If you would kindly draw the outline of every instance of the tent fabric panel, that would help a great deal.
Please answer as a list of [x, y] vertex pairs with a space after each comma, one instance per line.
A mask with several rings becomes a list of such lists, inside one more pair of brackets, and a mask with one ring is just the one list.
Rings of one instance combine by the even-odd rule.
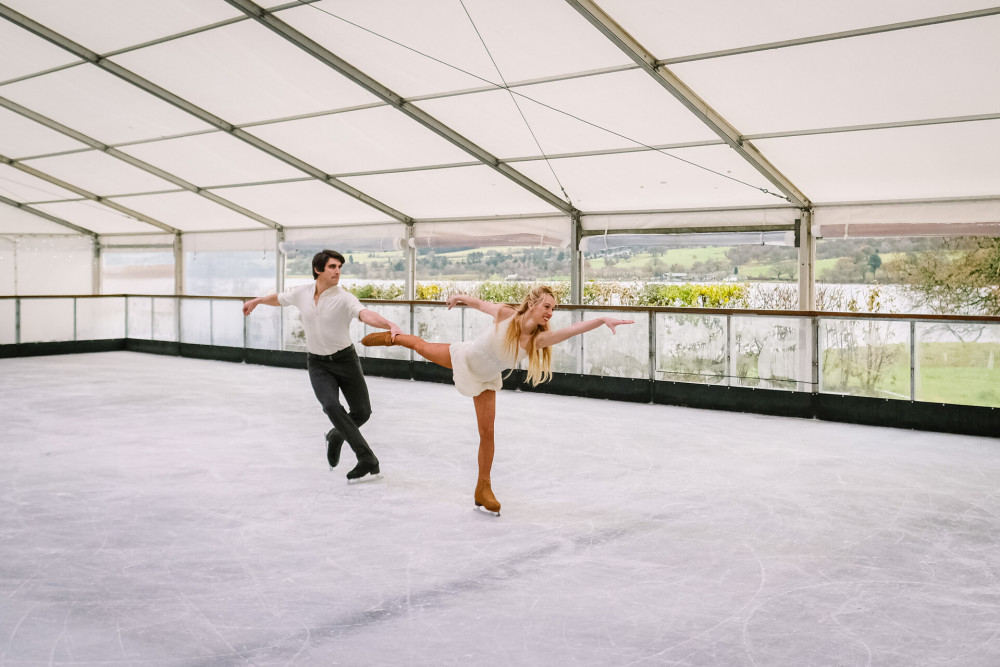
[[33, 207], [82, 228], [99, 234], [108, 233], [138, 233], [158, 231], [162, 231], [156, 227], [110, 208], [89, 200], [80, 201], [45, 203], [33, 205]]
[[166, 171], [172, 173], [189, 182], [205, 188], [267, 181], [304, 178], [305, 173], [226, 133], [219, 131], [173, 139], [123, 146], [121, 151]]
[[65, 234], [70, 232], [69, 228], [29, 212], [0, 202], [0, 234], [32, 235], [37, 234]]
[[51, 183], [43, 179], [5, 164], [0, 164], [0, 191], [3, 195], [20, 203], [47, 201], [61, 199], [72, 199], [79, 198], [78, 194]]
[[23, 76], [77, 62], [77, 58], [60, 48], [8, 21], [0, 20], [0, 82], [7, 81]]
[[627, 71], [515, 88], [513, 98], [508, 91], [494, 91], [422, 101], [417, 105], [503, 159], [544, 154], [570, 153], [691, 142], [717, 140], [717, 135], [693, 116], [669, 93], [643, 72]]
[[152, 2], [136, 2], [132, 0], [92, 0], [84, 3], [74, 0], [48, 0], [41, 2], [30, 0], [5, 0], [4, 4], [65, 36], [98, 53], [104, 53], [153, 40], [241, 15], [241, 13], [223, 2], [205, 2], [201, 0], [172, 0], [168, 3]]
[[996, 5], [992, 0], [885, 0], [875, 3], [864, 0], [845, 0], [835, 3], [812, 3], [807, 6], [787, 0], [765, 0], [749, 3], [738, 0], [725, 0], [708, 3], [665, 3], [660, 0], [602, 0], [600, 6], [658, 58], [664, 59], [846, 31], [986, 8]]
[[307, 226], [332, 225], [365, 222], [384, 222], [390, 217], [354, 198], [318, 181], [296, 182], [258, 185], [212, 190], [217, 194], [230, 201], [255, 212], [283, 226]]
[[535, 246], [565, 248], [569, 246], [571, 238], [570, 218], [563, 216], [556, 217], [452, 222], [418, 222], [414, 224], [412, 237], [409, 242], [410, 247], [476, 247], [499, 246]]
[[816, 235], [825, 238], [842, 238], [876, 236], [915, 236], [919, 235], [952, 236], [980, 235], [987, 236], [1000, 236], [1000, 198], [986, 200], [956, 201], [817, 207], [813, 220]]
[[1000, 176], [1000, 120], [984, 121], [757, 140], [755, 144], [772, 162], [817, 204], [826, 203], [910, 199], [948, 198], [997, 195]]
[[553, 192], [561, 192], [560, 182], [568, 193], [574, 205], [585, 213], [683, 208], [771, 205], [783, 200], [762, 192], [759, 188], [775, 189], [764, 177], [742, 160], [727, 146], [707, 146], [691, 148], [555, 159], [549, 161], [511, 162], [512, 166]]
[[114, 198], [115, 202], [141, 213], [181, 231], [198, 231], [228, 229], [254, 229], [262, 226], [262, 223], [188, 191]]
[[159, 232], [154, 234], [120, 235], [103, 235], [98, 237], [101, 247], [106, 248], [113, 248], [127, 246], [173, 246], [175, 235]]
[[581, 217], [581, 228], [587, 231], [609, 231], [635, 229], [649, 230], [682, 228], [747, 227], [786, 226], [795, 223], [802, 213], [796, 208], [756, 208], [703, 211], [683, 211], [614, 215], [585, 215]]
[[292, 228], [285, 231], [282, 249], [297, 247], [323, 247], [336, 250], [349, 245], [352, 250], [391, 251], [403, 248], [406, 235], [406, 225], [399, 223], [389, 224], [358, 225], [317, 228]]
[[468, 153], [391, 107], [383, 106], [375, 108], [252, 127], [248, 132], [286, 151], [290, 152], [327, 173], [334, 174], [448, 164], [475, 160]]
[[589, 236], [580, 239], [579, 250], [586, 252], [593, 252], [638, 246], [645, 248], [654, 247], [674, 248], [691, 247], [747, 245], [792, 246], [794, 242], [794, 231], [746, 232], [723, 232], [668, 234], [612, 234]]
[[466, 14], [461, 3], [365, 3], [330, 0], [282, 12], [280, 18], [405, 98], [502, 84], [501, 77], [508, 82], [627, 64], [628, 59], [590, 27], [576, 12], [562, 2], [538, 2], [534, 0], [513, 0], [501, 3], [478, 0], [465, 2]]
[[22, 161], [25, 165], [101, 196], [108, 196], [164, 190], [175, 190], [179, 186], [116, 158], [102, 151], [90, 150], [70, 154]]
[[497, 215], [550, 213], [553, 209], [548, 203], [487, 166], [472, 166], [409, 172], [404, 172], [343, 178], [345, 182], [414, 218], [478, 217]]
[[183, 248], [185, 252], [257, 251], [266, 252], [274, 252], [277, 246], [276, 233], [273, 229], [254, 231], [212, 232], [185, 234], [183, 238]]
[[92, 294], [94, 255], [94, 241], [91, 237], [72, 234], [18, 237], [15, 248], [17, 262], [16, 295]]
[[52, 153], [85, 149], [87, 145], [5, 108], [0, 108], [0, 142], [0, 153], [12, 159], [18, 159]]
[[[1000, 71], [1000, 15], [982, 18], [715, 59], [674, 65], [670, 69], [743, 134], [754, 134], [995, 113], [1000, 107], [1000, 86], [988, 85], [977, 72]], [[808, 82], [808, 93], [799, 86], [789, 85], [789, 81]]]
[[240, 124], [378, 102], [377, 98], [332, 69], [253, 21], [244, 22], [200, 33], [115, 56], [114, 61], [231, 123]]
[[0, 94], [36, 112], [85, 134], [105, 144], [113, 144], [206, 130], [212, 127], [193, 116], [90, 64], [85, 64], [10, 84], [0, 86]]
[[[16, 293], [16, 255], [17, 237], [6, 238], [0, 233], [0, 295], [12, 295]], [[15, 302], [11, 300], [0, 300], [0, 345], [12, 344], [16, 342], [15, 319]], [[3, 228], [3, 209], [0, 207], [0, 232]]]

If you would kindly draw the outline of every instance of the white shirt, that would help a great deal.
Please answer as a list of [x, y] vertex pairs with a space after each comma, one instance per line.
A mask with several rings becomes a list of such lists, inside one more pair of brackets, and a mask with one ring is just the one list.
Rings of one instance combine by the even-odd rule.
[[295, 306], [300, 311], [306, 340], [306, 348], [309, 353], [320, 355], [329, 355], [344, 349], [353, 344], [348, 330], [353, 319], [358, 318], [364, 307], [358, 298], [339, 285], [331, 287], [322, 293], [317, 301], [313, 300], [317, 285], [313, 283], [294, 288], [278, 295], [278, 302], [283, 306]]

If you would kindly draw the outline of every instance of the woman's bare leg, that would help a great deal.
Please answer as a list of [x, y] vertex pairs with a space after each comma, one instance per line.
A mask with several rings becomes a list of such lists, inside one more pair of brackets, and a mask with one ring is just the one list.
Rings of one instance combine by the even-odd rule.
[[480, 439], [478, 456], [479, 478], [489, 480], [495, 451], [494, 434], [494, 429], [496, 406], [496, 392], [492, 390], [487, 390], [473, 398], [474, 402]]
[[452, 368], [450, 349], [450, 344], [444, 343], [430, 343], [417, 336], [406, 334], [398, 334], [393, 342], [396, 345], [400, 345], [416, 352], [429, 361], [450, 369]]
[[495, 448], [494, 443], [495, 401], [496, 392], [492, 390], [486, 390], [474, 398], [480, 441], [478, 456], [479, 475], [474, 496], [475, 504], [499, 516], [501, 505], [492, 492], [490, 477]]

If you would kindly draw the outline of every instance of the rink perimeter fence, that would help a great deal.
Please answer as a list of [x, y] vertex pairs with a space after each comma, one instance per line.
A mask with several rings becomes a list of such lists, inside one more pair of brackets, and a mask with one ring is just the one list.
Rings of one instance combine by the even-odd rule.
[[[524, 368], [513, 371], [504, 381], [507, 389], [897, 427], [1000, 437], [1000, 317], [981, 317], [641, 307], [560, 305], [549, 325], [557, 329], [579, 320], [605, 316], [634, 320], [636, 324], [619, 327], [616, 336], [604, 327], [553, 346], [553, 380], [535, 388], [523, 383]], [[296, 309], [260, 306], [247, 318], [242, 313], [244, 298], [134, 295], [0, 297], [0, 357], [122, 350], [298, 368], [305, 368], [305, 351], [301, 324]], [[454, 342], [474, 338], [492, 324], [488, 316], [469, 308], [448, 309], [441, 302], [364, 300], [365, 306], [431, 342]], [[368, 348], [356, 345], [367, 375], [451, 383], [450, 372], [399, 346]], [[350, 327], [355, 342], [373, 330], [357, 320]]]

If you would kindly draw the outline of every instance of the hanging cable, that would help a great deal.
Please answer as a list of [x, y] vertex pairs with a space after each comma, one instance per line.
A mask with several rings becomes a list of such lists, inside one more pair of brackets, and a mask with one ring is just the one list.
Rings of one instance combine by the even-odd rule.
[[[487, 84], [498, 89], [505, 89], [513, 96], [517, 96], [553, 111], [652, 151], [721, 177], [786, 201], [792, 202], [788, 196], [748, 182], [672, 154], [585, 119], [579, 117], [571, 113], [535, 99], [510, 87], [506, 83], [500, 84], [451, 64], [397, 41], [304, 0], [298, 0], [302, 5], [313, 9], [395, 45]], [[548, 159], [543, 152], [543, 158]]]
[[514, 93], [510, 88], [483, 37], [471, 16], [463, 0], [459, 0], [462, 7], [493, 65], [503, 84], [502, 88], [509, 94], [535, 144], [563, 194], [569, 204], [573, 205], [571, 198], [555, 171], [550, 160], [541, 145], [539, 140], [529, 122]]

